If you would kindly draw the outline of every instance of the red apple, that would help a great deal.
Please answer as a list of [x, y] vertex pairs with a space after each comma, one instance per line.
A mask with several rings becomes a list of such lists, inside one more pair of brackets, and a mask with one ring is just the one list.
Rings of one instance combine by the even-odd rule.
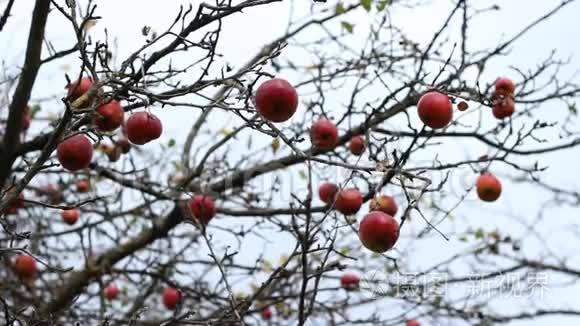
[[420, 326], [420, 325], [419, 321], [415, 320], [409, 320], [407, 321], [406, 322], [406, 326]]
[[340, 278], [341, 288], [348, 290], [358, 289], [359, 285], [360, 279], [356, 274], [352, 273], [344, 273]]
[[495, 80], [495, 93], [498, 95], [509, 96], [513, 96], [513, 95], [515, 91], [515, 86], [514, 82], [510, 79], [505, 77], [501, 77]]
[[24, 197], [23, 193], [20, 193], [17, 197], [12, 203], [10, 207], [7, 210], [7, 214], [15, 214], [17, 213], [19, 209], [24, 207]]
[[255, 100], [256, 104], [256, 108], [261, 115], [266, 119], [273, 122], [282, 122], [290, 119], [297, 109], [298, 101], [298, 96], [294, 87], [285, 80], [275, 78], [262, 83], [256, 92]]
[[333, 122], [325, 118], [321, 118], [312, 125], [310, 131], [310, 135], [312, 144], [317, 148], [323, 150], [329, 150], [334, 149], [338, 141], [338, 130]]
[[365, 140], [363, 136], [359, 135], [355, 136], [353, 136], [350, 140], [350, 142], [349, 147], [352, 154], [357, 155], [361, 155], [364, 151], [366, 147]]
[[334, 200], [335, 196], [339, 189], [337, 185], [333, 183], [329, 183], [327, 182], [320, 185], [318, 191], [319, 197], [323, 202], [327, 204], [331, 204]]
[[146, 112], [138, 112], [131, 115], [128, 119], [125, 127], [128, 139], [133, 143], [138, 145], [142, 145], [160, 137], [162, 133], [162, 125], [160, 120], [153, 114]]
[[394, 216], [397, 214], [398, 207], [393, 197], [385, 195], [380, 195], [372, 199], [369, 204], [370, 211], [381, 211], [389, 215]]
[[162, 299], [163, 303], [167, 309], [172, 310], [174, 310], [180, 302], [181, 300], [181, 294], [177, 289], [171, 288], [166, 288], [163, 290]]
[[462, 112], [467, 110], [468, 108], [469, 107], [467, 102], [463, 101], [462, 101], [458, 103], [457, 107], [459, 111], [463, 111]]
[[74, 225], [78, 220], [80, 216], [80, 211], [76, 209], [71, 209], [69, 210], [64, 210], [61, 212], [62, 218], [65, 223], [69, 225]]
[[115, 285], [111, 284], [110, 284], [103, 290], [105, 298], [110, 301], [116, 299], [118, 295], [119, 291], [117, 287]]
[[335, 204], [335, 208], [340, 212], [345, 215], [351, 215], [356, 214], [359, 210], [362, 204], [363, 200], [362, 196], [359, 190], [355, 188], [350, 188], [339, 191], [336, 195]]
[[214, 200], [210, 197], [206, 195], [195, 195], [189, 202], [189, 206], [191, 210], [193, 215], [201, 224], [206, 225], [214, 217], [216, 213]]
[[273, 314], [271, 309], [270, 307], [266, 307], [261, 310], [261, 316], [263, 320], [267, 320], [271, 319]]
[[502, 98], [496, 98], [493, 103], [492, 112], [495, 118], [499, 119], [503, 119], [511, 116], [515, 111], [515, 103], [512, 97], [504, 97]]
[[122, 153], [126, 154], [130, 151], [131, 147], [131, 145], [128, 139], [124, 138], [119, 138], [121, 139], [116, 140], [115, 144], [120, 148]]
[[113, 131], [119, 127], [123, 123], [124, 115], [124, 110], [118, 101], [112, 99], [111, 101], [100, 106], [96, 110], [93, 121], [97, 128], [99, 130], [103, 132], [109, 132]]
[[17, 257], [14, 263], [14, 270], [17, 275], [22, 278], [26, 279], [30, 279], [34, 277], [37, 273], [36, 260], [32, 256], [25, 254], [21, 254], [17, 256]]
[[90, 184], [88, 180], [79, 180], [77, 183], [77, 188], [78, 192], [83, 193], [85, 193], [89, 191], [90, 189]]
[[489, 202], [493, 202], [499, 198], [501, 194], [502, 188], [500, 181], [493, 175], [489, 173], [482, 173], [478, 178], [476, 184], [476, 190], [479, 198], [484, 201]]
[[363, 218], [360, 224], [359, 233], [359, 237], [363, 245], [368, 249], [374, 252], [382, 253], [392, 248], [398, 239], [399, 235], [399, 224], [392, 216], [380, 211], [372, 211]]
[[79, 134], [69, 137], [59, 144], [57, 148], [57, 157], [61, 165], [66, 169], [70, 171], [76, 171], [88, 167], [91, 161], [93, 153], [93, 148], [91, 143], [85, 135], [81, 134]]
[[80, 79], [80, 81], [74, 82], [66, 86], [68, 90], [68, 95], [70, 98], [71, 102], [74, 101], [83, 95], [87, 92], [88, 92], [92, 85], [92, 79], [87, 77]]
[[448, 125], [452, 119], [453, 115], [453, 107], [448, 95], [436, 91], [432, 91], [423, 95], [417, 104], [419, 117], [424, 124], [434, 129], [442, 128]]

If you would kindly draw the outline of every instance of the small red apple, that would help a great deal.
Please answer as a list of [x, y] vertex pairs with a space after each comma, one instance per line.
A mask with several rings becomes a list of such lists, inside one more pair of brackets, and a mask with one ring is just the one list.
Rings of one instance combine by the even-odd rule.
[[357, 155], [361, 155], [364, 151], [366, 147], [365, 140], [363, 136], [359, 135], [355, 136], [353, 136], [350, 140], [350, 142], [349, 147], [352, 154]]
[[310, 131], [310, 135], [312, 144], [317, 148], [323, 150], [329, 150], [334, 149], [337, 143], [338, 139], [338, 130], [333, 122], [325, 118], [321, 118], [312, 125]]
[[341, 288], [348, 290], [358, 289], [359, 285], [360, 279], [356, 274], [352, 273], [344, 273], [340, 278]]
[[25, 254], [21, 254], [17, 256], [17, 257], [14, 263], [14, 270], [16, 274], [20, 277], [24, 279], [30, 279], [34, 277], [37, 273], [36, 260], [32, 256]]
[[78, 134], [71, 137], [69, 137], [59, 144], [57, 148], [57, 157], [61, 165], [66, 169], [70, 171], [76, 171], [88, 167], [91, 161], [93, 153], [93, 146], [87, 137], [82, 134]]
[[495, 93], [498, 95], [509, 96], [513, 96], [513, 95], [515, 91], [515, 86], [514, 82], [510, 79], [505, 77], [501, 77], [495, 80]]
[[399, 224], [392, 216], [380, 211], [372, 211], [363, 218], [360, 224], [359, 233], [359, 237], [363, 245], [368, 249], [374, 252], [382, 253], [392, 248], [398, 239], [399, 235]]
[[92, 79], [88, 77], [83, 78], [79, 80], [81, 81], [74, 82], [66, 86], [68, 90], [68, 95], [70, 98], [72, 103], [73, 100], [74, 101], [83, 95], [87, 92], [88, 92], [92, 85]]
[[391, 216], [395, 216], [398, 210], [398, 207], [393, 197], [385, 195], [380, 195], [372, 199], [369, 204], [370, 211], [381, 211]]
[[10, 207], [7, 210], [7, 214], [15, 214], [17, 213], [19, 209], [24, 207], [24, 197], [23, 193], [20, 193], [17, 197], [12, 203]]
[[97, 108], [94, 116], [93, 121], [97, 128], [99, 130], [103, 132], [109, 132], [113, 131], [119, 127], [123, 123], [124, 115], [124, 110], [118, 101], [112, 99], [111, 101], [102, 105]]
[[512, 97], [496, 98], [493, 103], [492, 112], [495, 118], [499, 119], [503, 119], [511, 116], [515, 111], [515, 103]]
[[128, 119], [125, 126], [128, 139], [133, 143], [138, 145], [142, 145], [160, 137], [162, 133], [162, 122], [154, 115], [147, 112], [138, 112], [131, 115]]
[[115, 285], [111, 284], [110, 284], [103, 290], [105, 298], [110, 301], [116, 299], [118, 295], [119, 291], [117, 287]]
[[85, 193], [89, 191], [90, 189], [90, 184], [88, 180], [79, 180], [77, 183], [77, 191], [81, 193]]
[[76, 209], [71, 209], [69, 210], [64, 210], [61, 212], [62, 218], [65, 223], [69, 225], [74, 225], [78, 220], [80, 216], [80, 211]]
[[462, 112], [467, 110], [468, 108], [469, 107], [467, 102], [463, 101], [462, 101], [458, 103], [457, 107], [459, 111], [463, 111]]
[[120, 151], [124, 154], [127, 154], [130, 150], [131, 149], [131, 145], [128, 139], [124, 138], [121, 138], [117, 140], [116, 139], [115, 144], [122, 150]]
[[337, 185], [333, 183], [332, 183], [327, 182], [320, 185], [318, 191], [319, 197], [323, 202], [327, 204], [331, 204], [334, 200], [335, 196], [339, 189]]
[[419, 326], [422, 325], [418, 322], [420, 321], [415, 320], [410, 320], [406, 321], [406, 326]]
[[174, 310], [180, 302], [181, 300], [181, 293], [176, 289], [169, 287], [170, 288], [166, 288], [163, 290], [162, 299], [163, 303], [167, 309], [172, 310]]
[[489, 173], [482, 173], [478, 178], [476, 184], [476, 190], [479, 198], [484, 201], [489, 202], [493, 202], [499, 198], [501, 194], [502, 188], [500, 181], [493, 175]]
[[436, 91], [432, 91], [423, 95], [417, 104], [419, 117], [424, 124], [434, 129], [442, 128], [448, 125], [452, 119], [453, 115], [453, 107], [448, 95]]
[[261, 316], [263, 320], [267, 320], [271, 319], [273, 314], [271, 309], [270, 307], [266, 307], [261, 310]]
[[255, 100], [256, 102], [256, 108], [258, 111], [264, 118], [273, 122], [282, 122], [290, 119], [297, 109], [298, 101], [298, 96], [296, 90], [290, 83], [283, 79], [274, 78], [262, 83], [256, 92]]
[[351, 215], [356, 214], [359, 210], [362, 204], [363, 200], [362, 196], [359, 190], [355, 188], [350, 188], [339, 191], [336, 195], [335, 204], [335, 208], [340, 212], [345, 215]]
[[214, 217], [216, 213], [214, 200], [210, 197], [206, 195], [195, 195], [189, 202], [189, 206], [191, 210], [193, 215], [201, 224], [206, 225]]

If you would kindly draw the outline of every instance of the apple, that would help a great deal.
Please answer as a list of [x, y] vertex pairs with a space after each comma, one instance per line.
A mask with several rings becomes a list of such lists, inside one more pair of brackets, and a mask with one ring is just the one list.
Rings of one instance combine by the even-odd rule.
[[267, 320], [271, 319], [273, 314], [271, 309], [270, 307], [266, 307], [261, 310], [261, 316], [263, 320]]
[[91, 161], [93, 153], [93, 146], [87, 137], [82, 134], [78, 134], [67, 138], [57, 146], [57, 157], [61, 165], [66, 169], [70, 171], [76, 171], [88, 167]]
[[85, 193], [89, 191], [90, 189], [90, 184], [88, 180], [79, 180], [77, 183], [77, 191], [81, 193]]
[[71, 83], [65, 87], [68, 89], [68, 96], [70, 97], [71, 101], [72, 102], [73, 102], [80, 97], [90, 90], [91, 87], [93, 82], [91, 78], [87, 77], [85, 77], [76, 82]]
[[419, 117], [424, 124], [434, 129], [438, 129], [443, 128], [449, 124], [453, 116], [453, 107], [448, 95], [436, 91], [432, 91], [423, 95], [417, 104]]
[[363, 136], [359, 135], [355, 136], [353, 136], [350, 140], [350, 142], [349, 147], [352, 154], [357, 155], [361, 155], [364, 151], [366, 147], [365, 140]]
[[355, 188], [348, 188], [340, 191], [336, 194], [335, 203], [335, 208], [340, 212], [345, 215], [351, 215], [356, 214], [359, 210], [362, 204], [363, 200], [362, 196], [359, 190]]
[[176, 289], [170, 287], [164, 289], [162, 295], [162, 299], [163, 303], [167, 309], [172, 310], [174, 310], [180, 302], [181, 300], [181, 293]]
[[406, 321], [406, 326], [419, 326], [422, 325], [418, 322], [420, 321], [415, 320], [410, 320]]
[[110, 301], [116, 299], [118, 295], [119, 291], [117, 287], [115, 285], [111, 284], [110, 284], [103, 290], [105, 298]]
[[12, 203], [10, 207], [8, 208], [6, 213], [9, 214], [15, 214], [17, 213], [19, 209], [24, 207], [24, 197], [23, 193], [20, 193], [17, 197]]
[[160, 137], [162, 133], [162, 125], [160, 120], [154, 115], [148, 112], [138, 112], [131, 115], [128, 119], [125, 127], [128, 139], [134, 144], [142, 145]]
[[115, 144], [120, 148], [122, 153], [125, 154], [126, 154], [130, 151], [131, 147], [131, 145], [128, 139], [124, 138], [119, 138], [121, 139], [116, 140]]
[[492, 202], [496, 200], [500, 197], [502, 189], [501, 183], [495, 176], [487, 172], [480, 175], [477, 180], [476, 185], [476, 190], [479, 198], [484, 201], [488, 202]]
[[458, 103], [457, 107], [459, 111], [463, 111], [462, 112], [467, 110], [468, 108], [469, 107], [467, 102], [463, 101], [462, 101]]
[[325, 118], [322, 118], [313, 123], [310, 130], [310, 136], [312, 144], [317, 148], [323, 150], [329, 150], [334, 149], [337, 144], [338, 140], [338, 130], [333, 122]]
[[195, 195], [189, 202], [189, 206], [193, 215], [201, 224], [206, 225], [208, 224], [210, 220], [214, 217], [216, 213], [214, 200], [210, 197], [206, 195]]
[[393, 197], [386, 195], [379, 195], [372, 199], [369, 204], [370, 211], [381, 211], [391, 216], [395, 216], [398, 210], [398, 207]]
[[113, 131], [119, 127], [123, 123], [124, 117], [124, 109], [117, 100], [111, 100], [110, 102], [103, 104], [96, 109], [96, 113], [94, 115], [93, 122], [96, 126], [99, 131], [105, 132], [109, 132]]
[[341, 289], [342, 288], [348, 290], [358, 289], [359, 285], [360, 279], [356, 274], [352, 273], [344, 273], [340, 278]]
[[61, 212], [62, 218], [65, 223], [69, 225], [74, 225], [78, 220], [80, 216], [80, 211], [77, 209], [71, 209], [69, 210], [64, 210]]
[[290, 83], [283, 79], [274, 78], [262, 83], [258, 89], [257, 88], [255, 99], [257, 111], [266, 119], [273, 122], [283, 122], [291, 118], [296, 111], [298, 103], [298, 96], [296, 90]]
[[327, 204], [331, 204], [334, 200], [335, 196], [339, 189], [337, 185], [333, 183], [332, 183], [327, 182], [320, 185], [318, 191], [319, 197], [323, 202]]
[[22, 278], [26, 279], [30, 279], [34, 277], [37, 273], [36, 260], [32, 256], [25, 254], [21, 254], [17, 256], [17, 257], [14, 263], [14, 270], [17, 275]]
[[380, 211], [372, 211], [365, 216], [361, 221], [359, 229], [359, 237], [363, 245], [370, 250], [377, 253], [382, 253], [392, 248], [398, 239], [399, 235], [399, 224], [392, 216]]
[[512, 97], [504, 97], [502, 98], [496, 98], [493, 103], [492, 112], [495, 118], [499, 119], [503, 119], [511, 116], [515, 111], [515, 103]]
[[496, 79], [495, 84], [495, 91], [496, 95], [510, 96], [514, 96], [513, 95], [515, 91], [515, 86], [514, 82], [510, 79], [505, 77], [501, 77]]

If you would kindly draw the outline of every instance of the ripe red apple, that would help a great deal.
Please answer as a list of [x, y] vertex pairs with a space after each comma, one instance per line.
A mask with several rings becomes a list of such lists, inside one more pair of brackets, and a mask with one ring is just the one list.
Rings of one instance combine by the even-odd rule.
[[90, 184], [88, 180], [79, 180], [77, 183], [77, 191], [81, 193], [85, 193], [89, 191], [90, 189]]
[[91, 161], [93, 153], [93, 146], [87, 137], [82, 134], [78, 134], [71, 137], [69, 137], [59, 144], [57, 148], [57, 157], [61, 165], [66, 169], [70, 171], [76, 171], [88, 167]]
[[381, 195], [371, 199], [369, 205], [370, 211], [381, 211], [391, 216], [395, 216], [398, 210], [398, 207], [393, 197], [385, 195]]
[[170, 288], [166, 288], [163, 290], [162, 299], [163, 303], [167, 309], [172, 310], [174, 310], [180, 302], [181, 300], [181, 293], [176, 289], [172, 288], [168, 287]]
[[267, 320], [271, 319], [273, 314], [271, 309], [270, 307], [266, 307], [261, 310], [261, 316], [263, 320]]
[[80, 216], [80, 211], [77, 209], [72, 209], [68, 210], [63, 210], [61, 213], [64, 222], [69, 225], [74, 225], [78, 220]]
[[350, 142], [349, 147], [352, 154], [357, 155], [361, 155], [364, 151], [366, 147], [366, 143], [364, 137], [360, 135], [356, 135], [358, 136], [353, 136], [350, 140]]
[[103, 132], [109, 132], [113, 131], [119, 127], [123, 123], [124, 117], [124, 110], [118, 101], [112, 99], [111, 101], [100, 106], [96, 110], [93, 121], [97, 128], [99, 130]]
[[20, 193], [17, 198], [13, 201], [11, 205], [7, 210], [7, 214], [15, 214], [17, 213], [19, 209], [24, 207], [24, 197], [23, 193]]
[[117, 298], [119, 291], [117, 287], [115, 286], [116, 285], [110, 284], [103, 290], [104, 293], [104, 297], [108, 300], [113, 300]]
[[344, 273], [340, 278], [341, 288], [348, 290], [358, 289], [359, 285], [360, 279], [357, 274], [351, 273]]
[[362, 196], [359, 190], [355, 188], [350, 188], [339, 191], [336, 195], [335, 204], [335, 208], [340, 212], [345, 215], [351, 215], [356, 214], [359, 210], [362, 204], [363, 200]]
[[153, 114], [146, 112], [138, 112], [131, 115], [128, 119], [125, 126], [128, 139], [133, 143], [138, 145], [142, 145], [160, 137], [162, 133], [162, 125], [160, 120]]
[[511, 116], [515, 111], [515, 103], [512, 97], [508, 96], [509, 97], [497, 98], [493, 102], [492, 112], [495, 118], [499, 119], [503, 119]]
[[68, 89], [68, 95], [70, 98], [72, 103], [73, 100], [74, 101], [83, 95], [87, 92], [88, 92], [92, 85], [92, 79], [88, 77], [85, 77], [76, 82], [71, 83], [65, 87]]
[[505, 77], [501, 77], [496, 79], [495, 84], [495, 93], [498, 95], [509, 96], [513, 96], [513, 95], [515, 91], [515, 86], [514, 82], [510, 79]]
[[484, 201], [489, 202], [493, 202], [499, 198], [501, 194], [502, 188], [500, 181], [493, 175], [489, 173], [482, 173], [478, 178], [476, 184], [476, 190], [479, 198]]
[[16, 274], [20, 277], [24, 279], [31, 279], [36, 275], [37, 271], [36, 263], [35, 259], [31, 256], [26, 254], [21, 254], [17, 256], [17, 257], [14, 263], [14, 270]]
[[417, 104], [419, 117], [424, 124], [434, 129], [442, 128], [448, 125], [452, 119], [453, 115], [453, 107], [448, 95], [436, 91], [432, 91], [423, 95]]
[[256, 92], [255, 100], [256, 104], [256, 108], [261, 115], [266, 119], [273, 122], [282, 122], [288, 120], [296, 111], [298, 103], [298, 96], [296, 90], [290, 83], [283, 79], [275, 78], [262, 83]]
[[329, 150], [334, 149], [337, 143], [338, 139], [338, 130], [333, 122], [325, 118], [322, 118], [313, 123], [310, 130], [310, 135], [312, 144], [317, 148], [323, 150]]
[[191, 210], [193, 215], [201, 224], [206, 225], [214, 217], [216, 213], [214, 200], [210, 197], [206, 195], [195, 195], [189, 202], [189, 206]]
[[331, 204], [334, 200], [335, 196], [339, 189], [337, 185], [333, 183], [329, 183], [327, 182], [320, 185], [318, 191], [319, 197], [323, 202], [327, 204]]
[[419, 321], [415, 320], [409, 320], [407, 321], [406, 322], [406, 326], [420, 326], [420, 325]]
[[399, 235], [399, 224], [392, 216], [380, 211], [372, 211], [363, 218], [360, 224], [359, 233], [359, 237], [363, 245], [368, 249], [374, 252], [382, 253], [392, 248], [398, 239]]

